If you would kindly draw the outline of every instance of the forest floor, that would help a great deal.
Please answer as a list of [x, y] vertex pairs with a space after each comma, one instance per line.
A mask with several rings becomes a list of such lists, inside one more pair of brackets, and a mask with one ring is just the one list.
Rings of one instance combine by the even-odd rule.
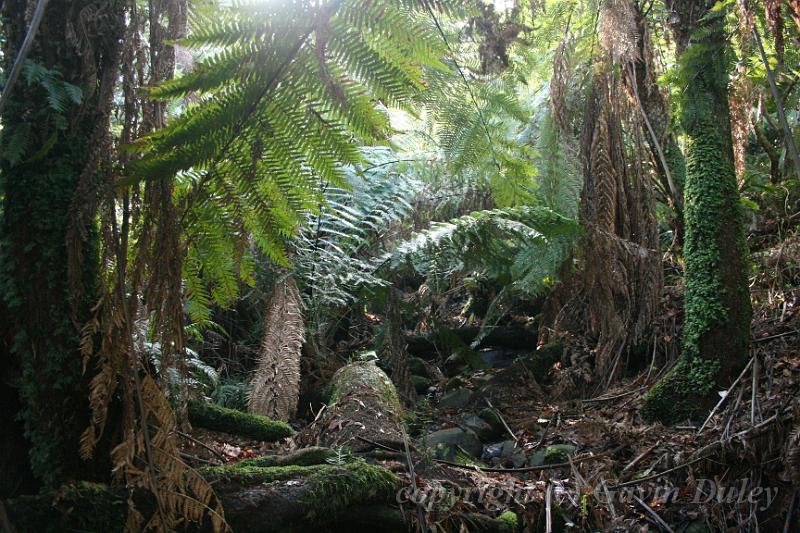
[[[404, 484], [396, 499], [406, 515], [440, 531], [484, 531], [513, 516], [525, 531], [722, 531], [731, 530], [796, 531], [800, 464], [797, 398], [800, 387], [800, 365], [797, 272], [800, 261], [800, 240], [788, 240], [755, 255], [759, 267], [752, 286], [754, 307], [753, 358], [729, 391], [719, 391], [720, 402], [707, 419], [669, 427], [644, 422], [639, 414], [646, 392], [661, 375], [652, 364], [595, 396], [565, 388], [561, 361], [544, 370], [534, 354], [485, 352], [494, 367], [447, 377], [431, 362], [425, 362], [428, 376], [438, 375], [406, 417], [410, 433], [407, 450], [376, 443], [368, 458], [398, 473]], [[290, 439], [277, 445], [264, 445], [197, 429], [193, 437], [204, 444], [187, 441], [185, 452], [203, 463], [235, 462], [250, 456], [293, 451], [299, 445]], [[673, 328], [680, 311], [680, 291], [667, 290], [661, 323], [674, 325], [658, 331], [666, 337], [679, 335]]]

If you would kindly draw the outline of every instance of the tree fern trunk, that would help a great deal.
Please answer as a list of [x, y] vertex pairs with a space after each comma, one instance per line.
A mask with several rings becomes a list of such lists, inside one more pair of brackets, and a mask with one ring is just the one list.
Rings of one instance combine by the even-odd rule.
[[402, 319], [400, 305], [399, 290], [390, 286], [387, 290], [385, 325], [380, 355], [381, 359], [385, 361], [388, 366], [390, 376], [400, 394], [407, 402], [412, 403], [416, 400], [416, 391], [412, 382], [408, 362], [408, 354], [406, 348], [406, 343], [402, 330]]
[[268, 307], [264, 319], [264, 330], [256, 369], [251, 382], [251, 389], [249, 395], [249, 408], [251, 412], [267, 416], [277, 420], [288, 420], [296, 414], [300, 382], [300, 359], [304, 336], [304, 324], [299, 291], [293, 276], [288, 276], [276, 283], [269, 300]]
[[[50, 0], [28, 61], [53, 73], [52, 80], [28, 84], [24, 73], [11, 94], [2, 117], [2, 160], [0, 166], [3, 196], [0, 259], [0, 281], [8, 314], [3, 318], [13, 336], [11, 355], [20, 366], [19, 390], [26, 435], [30, 442], [30, 456], [34, 474], [49, 485], [68, 477], [86, 477], [91, 474], [78, 455], [79, 437], [88, 422], [88, 376], [83, 375], [78, 332], [94, 299], [98, 254], [98, 240], [94, 217], [101, 159], [110, 152], [103, 143], [118, 65], [118, 47], [122, 23], [122, 2], [103, 2]], [[25, 33], [27, 1], [13, 0], [3, 3], [4, 68], [9, 70]], [[82, 89], [81, 103], [74, 102], [75, 97], [61, 94], [60, 110], [52, 97], [64, 88], [56, 83], [59, 79]], [[77, 260], [69, 270], [67, 258]], [[76, 231], [70, 238], [68, 228]]]
[[749, 348], [751, 309], [747, 279], [747, 253], [739, 194], [735, 178], [727, 93], [728, 83], [728, 55], [724, 13], [710, 12], [715, 2], [697, 1], [676, 3], [675, 7], [684, 10], [672, 17], [683, 22], [681, 33], [691, 36], [691, 45], [680, 55], [681, 76], [687, 85], [683, 93], [682, 123], [688, 137], [685, 222], [686, 230], [685, 320], [683, 334], [683, 353], [675, 368], [649, 392], [644, 412], [649, 418], [672, 422], [700, 413], [717, 387], [726, 388], [744, 364]]

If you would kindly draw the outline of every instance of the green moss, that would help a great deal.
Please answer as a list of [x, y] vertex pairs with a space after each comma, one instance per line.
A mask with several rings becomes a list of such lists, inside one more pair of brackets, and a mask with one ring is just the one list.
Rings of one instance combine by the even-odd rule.
[[224, 432], [264, 441], [276, 441], [294, 434], [292, 428], [284, 422], [276, 421], [264, 416], [250, 414], [201, 401], [190, 401], [188, 405], [189, 420], [193, 425], [211, 430]]
[[719, 361], [702, 359], [698, 357], [689, 358], [684, 355], [666, 376], [648, 391], [642, 413], [645, 419], [651, 421], [661, 421], [668, 424], [672, 424], [695, 417], [705, 410], [713, 398], [713, 392], [715, 388], [715, 377], [719, 368]]
[[111, 490], [105, 485], [86, 482], [80, 482], [65, 485], [56, 490], [33, 496], [25, 496], [4, 502], [11, 523], [19, 533], [60, 533], [66, 531], [76, 531], [112, 533], [123, 531], [126, 516], [127, 506], [121, 493]]
[[709, 13], [694, 32], [693, 43], [681, 56], [681, 75], [686, 85], [682, 100], [682, 123], [688, 139], [685, 193], [685, 316], [682, 341], [682, 356], [676, 367], [648, 392], [643, 412], [646, 418], [671, 423], [693, 416], [705, 407], [715, 386], [727, 386], [745, 362], [749, 344], [751, 311], [747, 278], [747, 248], [744, 233], [740, 199], [734, 171], [727, 97], [729, 51], [725, 34], [724, 14]]
[[304, 466], [291, 465], [283, 466], [259, 466], [242, 462], [231, 465], [204, 467], [197, 471], [208, 481], [217, 483], [235, 485], [254, 485], [292, 479], [305, 478], [318, 471], [326, 471], [334, 467], [328, 465]]
[[376, 389], [379, 397], [386, 406], [397, 413], [402, 413], [403, 411], [397, 392], [393, 384], [386, 374], [372, 361], [350, 363], [339, 370], [333, 381], [333, 388], [330, 400], [331, 405], [355, 391], [362, 391], [367, 387]]
[[394, 497], [400, 483], [398, 478], [393, 473], [386, 469], [360, 461], [341, 467], [330, 467], [334, 471], [319, 470], [306, 480], [309, 484], [313, 484], [313, 488], [304, 499], [310, 509], [306, 517], [310, 521], [326, 520], [338, 514], [353, 504], [376, 501], [391, 501]]
[[431, 385], [431, 380], [425, 377], [417, 375], [411, 375], [411, 381], [418, 395], [419, 394], [425, 394]]
[[311, 522], [329, 520], [350, 506], [356, 504], [381, 501], [391, 501], [399, 485], [399, 479], [390, 471], [380, 467], [368, 464], [361, 460], [347, 465], [328, 465], [263, 467], [250, 464], [240, 464], [203, 468], [198, 471], [204, 478], [219, 485], [236, 486], [251, 486], [279, 481], [300, 480], [310, 489], [303, 495], [301, 504], [308, 509], [305, 519]]
[[498, 517], [500, 521], [504, 522], [505, 525], [503, 529], [504, 531], [511, 532], [517, 531], [519, 528], [519, 522], [517, 514], [510, 510], [504, 512]]

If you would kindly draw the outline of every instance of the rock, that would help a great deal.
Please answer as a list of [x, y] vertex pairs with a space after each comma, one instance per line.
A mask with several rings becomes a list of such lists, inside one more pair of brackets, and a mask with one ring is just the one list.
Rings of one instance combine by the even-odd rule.
[[486, 407], [479, 412], [479, 416], [492, 427], [493, 435], [494, 437], [498, 437], [504, 434], [506, 431], [505, 427], [500, 417], [494, 409]]
[[515, 451], [515, 442], [512, 440], [505, 440], [507, 441], [500, 442], [486, 446], [481, 459], [490, 460], [495, 458], [506, 457], [510, 456]]
[[482, 350], [478, 352], [482, 361], [492, 368], [498, 369], [503, 368], [508, 368], [520, 354], [520, 351], [504, 350], [488, 349], [486, 350]]
[[426, 394], [428, 390], [431, 385], [431, 380], [425, 377], [417, 375], [411, 375], [411, 381], [417, 393], [418, 394], [422, 395]]
[[518, 448], [512, 455], [510, 459], [511, 464], [515, 468], [519, 468], [524, 466], [528, 463], [528, 458], [524, 451]]
[[459, 424], [464, 427], [473, 431], [482, 442], [490, 442], [495, 436], [495, 432], [492, 426], [482, 418], [476, 415], [468, 414], [459, 418]]
[[577, 450], [576, 446], [568, 444], [554, 444], [547, 447], [544, 451], [544, 464], [550, 464], [559, 463], [567, 461], [569, 456], [574, 454]]
[[416, 376], [427, 377], [428, 375], [427, 368], [424, 360], [418, 357], [410, 357], [408, 360], [409, 369], [412, 374]]
[[462, 377], [457, 376], [448, 380], [445, 386], [445, 391], [451, 391], [463, 386], [467, 383]]
[[454, 459], [459, 448], [476, 458], [481, 455], [482, 447], [480, 441], [475, 433], [469, 429], [455, 428], [450, 428], [433, 432], [423, 438], [423, 443], [427, 449], [433, 452], [437, 458], [451, 461]]
[[538, 450], [530, 457], [528, 461], [528, 465], [536, 467], [544, 465], [546, 459], [544, 450]]
[[444, 395], [439, 402], [438, 406], [442, 409], [460, 409], [465, 407], [469, 402], [472, 396], [472, 391], [464, 387], [460, 387]]

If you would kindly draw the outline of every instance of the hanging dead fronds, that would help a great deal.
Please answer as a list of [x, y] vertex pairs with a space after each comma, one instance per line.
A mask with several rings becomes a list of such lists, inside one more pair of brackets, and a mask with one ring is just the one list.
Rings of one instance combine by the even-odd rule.
[[583, 162], [584, 186], [581, 198], [581, 221], [586, 230], [578, 250], [578, 269], [555, 290], [545, 313], [547, 321], [555, 331], [571, 331], [595, 338], [594, 357], [595, 376], [609, 382], [622, 369], [621, 358], [630, 347], [643, 341], [657, 309], [662, 283], [661, 260], [659, 251], [653, 201], [645, 168], [640, 162], [644, 157], [626, 158], [626, 143], [631, 143], [635, 154], [645, 150], [638, 113], [634, 111], [624, 114], [624, 94], [618, 89], [619, 82], [607, 66], [595, 75], [586, 103], [581, 144], [581, 158]]
[[764, 0], [764, 7], [767, 24], [773, 37], [775, 52], [778, 62], [782, 64], [784, 60], [785, 45], [784, 38], [784, 21], [782, 9], [783, 0]]
[[567, 129], [568, 121], [567, 94], [571, 75], [568, 50], [571, 41], [565, 36], [555, 50], [554, 57], [553, 74], [550, 83], [550, 93], [553, 119], [558, 128], [563, 131]]
[[302, 346], [304, 341], [304, 324], [300, 294], [293, 276], [288, 276], [277, 282], [270, 296], [267, 311], [264, 316], [262, 341], [255, 372], [251, 381], [248, 403], [250, 412], [271, 417], [277, 420], [288, 420], [296, 414], [300, 382], [300, 362]]

